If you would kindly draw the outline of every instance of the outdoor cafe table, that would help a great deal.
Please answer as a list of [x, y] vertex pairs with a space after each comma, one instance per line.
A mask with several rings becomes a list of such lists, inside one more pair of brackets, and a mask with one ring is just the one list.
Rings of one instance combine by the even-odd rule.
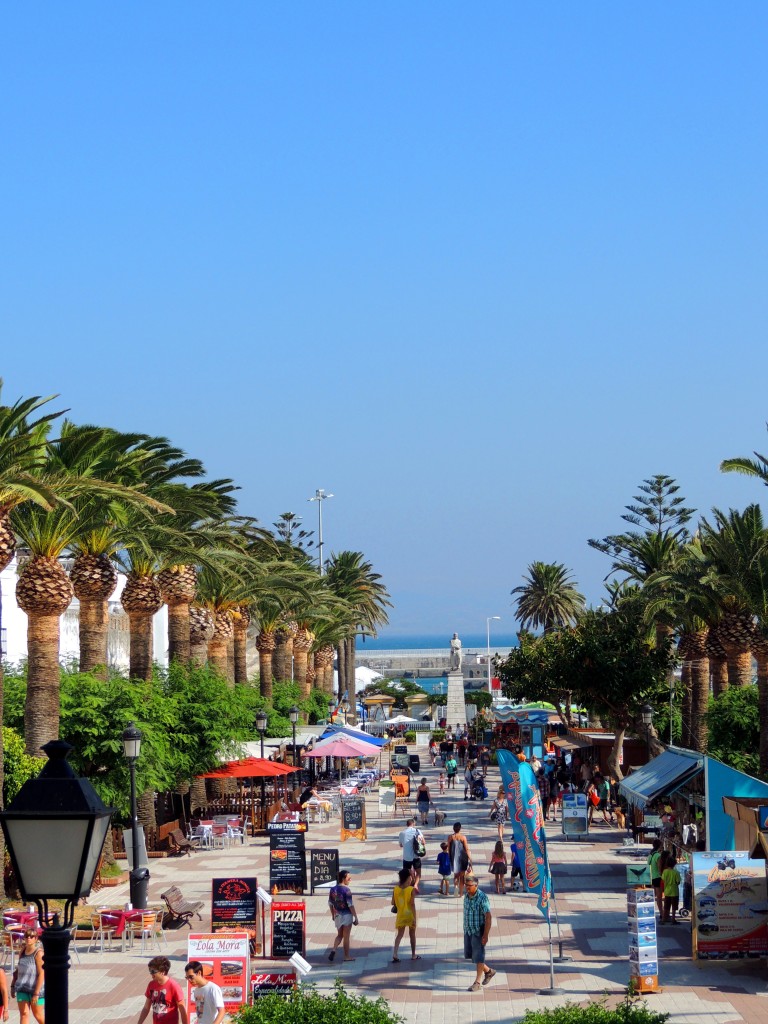
[[36, 909], [34, 911], [24, 910], [8, 910], [3, 912], [3, 922], [6, 927], [14, 927], [25, 928], [29, 926], [38, 926], [38, 913]]
[[125, 935], [128, 922], [133, 921], [141, 921], [144, 912], [140, 909], [126, 910], [122, 908], [99, 907], [97, 911], [100, 917], [104, 919], [108, 922], [110, 927], [114, 926], [115, 930], [114, 933], [115, 937], [121, 939], [121, 947], [124, 952], [125, 948]]

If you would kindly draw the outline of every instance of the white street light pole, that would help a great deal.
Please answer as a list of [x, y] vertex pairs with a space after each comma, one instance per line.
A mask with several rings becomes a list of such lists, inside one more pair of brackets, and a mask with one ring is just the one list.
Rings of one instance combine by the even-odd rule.
[[318, 552], [319, 572], [322, 576], [324, 571], [323, 558], [323, 539], [322, 516], [322, 504], [324, 500], [335, 497], [333, 493], [327, 493], [322, 489], [316, 489], [315, 496], [307, 500], [311, 502], [318, 501]]
[[492, 696], [492, 675], [490, 649], [490, 622], [493, 620], [500, 620], [500, 616], [497, 615], [493, 616], [487, 617], [486, 621], [487, 629], [487, 667], [488, 691]]

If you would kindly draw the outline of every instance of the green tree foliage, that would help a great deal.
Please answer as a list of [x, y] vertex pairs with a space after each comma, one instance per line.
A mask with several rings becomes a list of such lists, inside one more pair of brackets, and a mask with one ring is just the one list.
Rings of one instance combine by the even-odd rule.
[[37, 776], [45, 763], [45, 759], [33, 757], [26, 754], [24, 741], [21, 735], [13, 729], [3, 727], [3, 805], [6, 806], [17, 794], [23, 784], [29, 779]]
[[610, 1007], [605, 999], [600, 999], [585, 1006], [576, 1003], [568, 1002], [562, 1006], [549, 1009], [527, 1011], [521, 1024], [664, 1024], [670, 1017], [669, 1013], [652, 1011], [645, 1002], [634, 1000], [628, 997], [614, 1007]]
[[755, 686], [742, 687], [730, 687], [710, 702], [707, 718], [709, 733], [709, 753], [726, 764], [755, 776], [759, 775], [759, 756], [758, 752], [760, 724], [758, 692]]
[[466, 692], [464, 693], [465, 704], [470, 704], [475, 706], [479, 709], [486, 709], [491, 707], [493, 702], [492, 695], [486, 690]]
[[309, 723], [316, 723], [327, 716], [330, 697], [319, 689], [313, 688], [306, 699], [301, 699], [301, 685], [297, 682], [283, 681], [274, 683], [271, 705], [265, 704], [268, 716], [268, 722], [266, 735], [272, 737], [285, 737], [291, 735], [292, 729], [289, 717], [289, 711], [292, 706], [296, 705]]

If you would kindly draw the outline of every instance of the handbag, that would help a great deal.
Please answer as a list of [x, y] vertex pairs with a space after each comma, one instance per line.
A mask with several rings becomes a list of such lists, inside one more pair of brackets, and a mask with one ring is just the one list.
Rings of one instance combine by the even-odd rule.
[[424, 838], [421, 832], [417, 831], [413, 841], [414, 852], [416, 857], [421, 858], [425, 857], [427, 852]]

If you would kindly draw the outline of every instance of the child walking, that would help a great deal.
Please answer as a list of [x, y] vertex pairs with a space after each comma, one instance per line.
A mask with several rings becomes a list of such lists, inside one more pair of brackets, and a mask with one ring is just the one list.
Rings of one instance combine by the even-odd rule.
[[496, 888], [496, 892], [500, 894], [505, 894], [505, 876], [507, 872], [507, 860], [502, 840], [496, 842], [489, 867], [490, 872], [494, 875]]
[[[511, 872], [510, 879], [511, 887], [510, 892], [516, 891], [521, 887], [523, 876], [515, 842], [513, 841], [510, 846], [511, 856]], [[520, 882], [516, 881], [519, 877]]]
[[674, 854], [669, 854], [662, 876], [664, 899], [664, 913], [662, 917], [662, 924], [671, 921], [672, 925], [678, 923], [676, 917], [679, 899], [679, 889], [681, 882], [681, 876], [676, 866], [677, 862]]
[[441, 851], [437, 856], [438, 872], [440, 876], [440, 894], [448, 896], [450, 892], [449, 880], [453, 872], [452, 869], [450, 856], [448, 852], [448, 845], [446, 841], [441, 844]]
[[445, 785], [446, 779], [444, 771], [441, 771], [438, 778], [439, 794], [445, 794]]

